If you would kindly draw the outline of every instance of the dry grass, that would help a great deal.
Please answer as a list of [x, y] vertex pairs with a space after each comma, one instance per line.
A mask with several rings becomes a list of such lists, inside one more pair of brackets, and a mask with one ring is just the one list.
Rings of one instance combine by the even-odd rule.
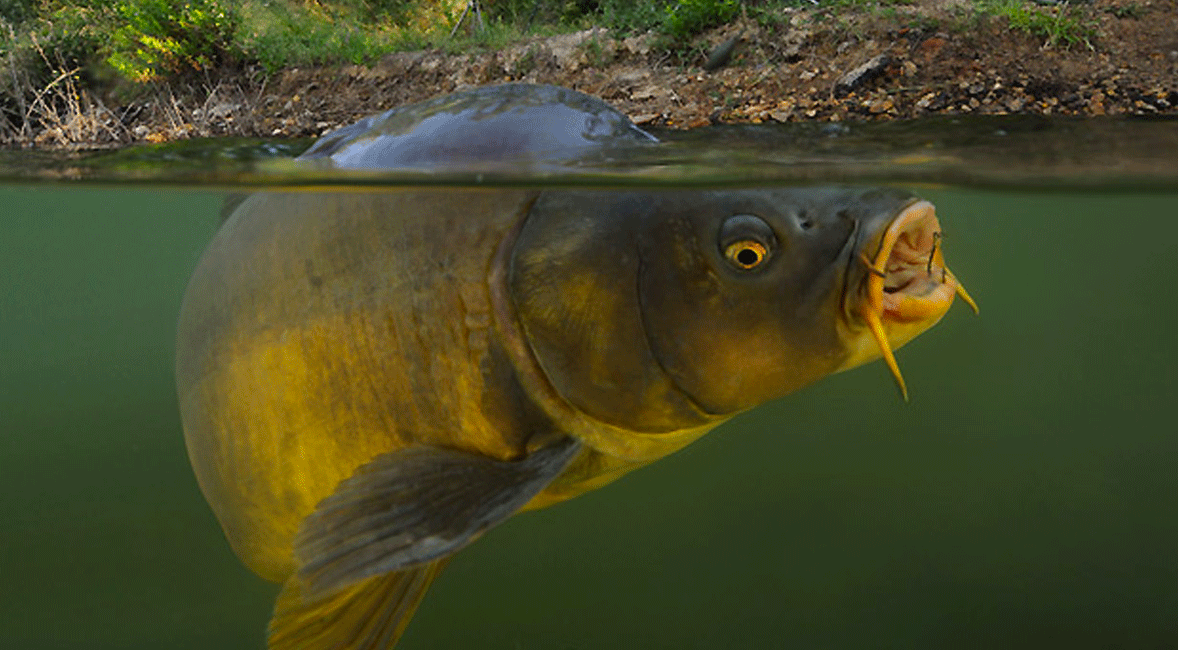
[[[0, 62], [0, 146], [25, 147], [33, 146], [62, 149], [102, 148], [146, 141], [159, 142], [188, 138], [244, 135], [256, 133], [255, 109], [265, 89], [264, 82], [251, 92], [239, 82], [225, 83], [207, 78], [186, 83], [150, 84], [139, 88], [140, 98], [126, 103], [118, 110], [111, 110], [102, 99], [85, 89], [81, 70], [48, 53], [34, 38], [32, 49], [40, 59], [40, 66], [23, 65], [11, 51]], [[36, 77], [36, 68], [49, 71], [49, 81]]]
[[7, 109], [0, 113], [0, 142], [7, 144], [34, 144], [44, 146], [66, 147], [87, 144], [101, 146], [129, 141], [129, 134], [120, 117], [82, 87], [79, 68], [69, 66], [58, 56], [50, 56], [33, 37], [33, 49], [53, 78], [47, 84], [39, 84], [33, 79], [28, 66], [19, 65], [13, 53], [9, 53], [4, 64], [6, 74], [5, 89]]
[[142, 123], [131, 130], [132, 139], [159, 142], [185, 138], [254, 135], [258, 130], [256, 115], [265, 87], [264, 82], [251, 92], [239, 82], [228, 83], [207, 78], [201, 81], [185, 84], [162, 84], [153, 86], [146, 99], [137, 104], [140, 112], [135, 121]]

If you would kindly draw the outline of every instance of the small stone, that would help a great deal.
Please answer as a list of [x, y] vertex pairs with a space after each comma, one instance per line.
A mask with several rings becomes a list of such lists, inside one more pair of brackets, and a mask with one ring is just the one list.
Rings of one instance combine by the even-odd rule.
[[894, 102], [890, 97], [885, 99], [872, 102], [869, 107], [869, 111], [873, 114], [878, 114], [886, 112], [890, 110], [894, 107]]
[[870, 59], [842, 76], [835, 84], [834, 91], [836, 95], [845, 94], [861, 86], [882, 74], [891, 62], [891, 57], [885, 54], [880, 54]]
[[630, 98], [635, 101], [640, 101], [659, 98], [669, 94], [669, 90], [654, 85], [650, 85], [630, 93]]

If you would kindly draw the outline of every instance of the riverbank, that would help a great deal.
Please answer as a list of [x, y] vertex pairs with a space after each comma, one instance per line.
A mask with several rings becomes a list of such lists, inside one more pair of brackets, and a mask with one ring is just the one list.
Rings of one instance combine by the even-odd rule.
[[787, 8], [771, 22], [744, 17], [699, 35], [698, 57], [673, 55], [661, 48], [653, 34], [621, 36], [599, 28], [519, 42], [496, 50], [451, 55], [436, 50], [389, 54], [375, 64], [285, 69], [269, 75], [258, 69], [226, 69], [140, 86], [131, 100], [119, 101], [68, 77], [44, 91], [52, 110], [31, 111], [22, 128], [7, 135], [7, 146], [92, 147], [215, 136], [278, 137], [315, 136], [391, 107], [471, 86], [513, 81], [558, 84], [599, 96], [643, 124], [687, 129], [715, 123], [906, 119], [938, 114], [1178, 115], [1178, 0], [1094, 0], [1079, 7], [1029, 5], [1037, 15], [1055, 19], [1020, 26], [1019, 16], [970, 13], [968, 2], [918, 0], [871, 11], [848, 11], [846, 6]]

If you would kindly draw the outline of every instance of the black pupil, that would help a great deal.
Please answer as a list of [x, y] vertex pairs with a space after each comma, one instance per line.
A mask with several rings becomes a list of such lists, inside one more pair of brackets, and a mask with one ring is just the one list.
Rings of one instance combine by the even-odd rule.
[[753, 248], [744, 248], [737, 253], [736, 258], [740, 264], [746, 267], [755, 265], [760, 260], [760, 255]]

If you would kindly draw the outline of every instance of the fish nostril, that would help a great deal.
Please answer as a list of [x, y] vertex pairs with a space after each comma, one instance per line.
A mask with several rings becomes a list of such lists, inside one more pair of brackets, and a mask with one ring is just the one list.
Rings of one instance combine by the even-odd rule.
[[815, 226], [814, 220], [805, 213], [802, 212], [793, 216], [797, 225], [801, 230], [806, 231], [810, 230]]

